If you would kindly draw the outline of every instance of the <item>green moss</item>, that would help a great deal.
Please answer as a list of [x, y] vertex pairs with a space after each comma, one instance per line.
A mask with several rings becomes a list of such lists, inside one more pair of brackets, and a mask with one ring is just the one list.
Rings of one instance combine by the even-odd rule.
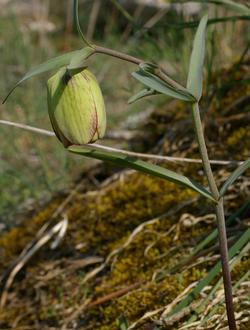
[[57, 199], [52, 202], [40, 212], [36, 215], [30, 219], [27, 219], [24, 224], [18, 227], [12, 229], [0, 237], [0, 247], [1, 263], [9, 262], [10, 258], [12, 258], [19, 253], [20, 253], [24, 246], [29, 243], [32, 238], [34, 237], [34, 233], [39, 230], [42, 225], [46, 222], [50, 220], [54, 212], [61, 203], [61, 199]]
[[243, 153], [247, 155], [247, 152], [249, 155], [250, 141], [250, 125], [246, 125], [248, 126], [238, 128], [237, 130], [232, 132], [232, 133], [227, 139], [227, 143], [230, 147], [235, 146], [239, 147], [239, 145], [242, 145], [242, 148], [239, 148], [242, 150], [243, 148]]

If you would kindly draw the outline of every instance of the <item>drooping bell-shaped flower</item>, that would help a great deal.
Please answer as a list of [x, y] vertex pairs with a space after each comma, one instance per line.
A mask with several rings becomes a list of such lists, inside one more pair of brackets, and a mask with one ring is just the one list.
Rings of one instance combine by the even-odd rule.
[[106, 117], [105, 106], [101, 90], [95, 77], [89, 70], [85, 69], [73, 75], [70, 75], [66, 68], [61, 68], [58, 72], [49, 79], [47, 83], [47, 94], [49, 115], [53, 129], [56, 135], [65, 147], [75, 144], [76, 145], [80, 145], [94, 142], [105, 135], [106, 123]]

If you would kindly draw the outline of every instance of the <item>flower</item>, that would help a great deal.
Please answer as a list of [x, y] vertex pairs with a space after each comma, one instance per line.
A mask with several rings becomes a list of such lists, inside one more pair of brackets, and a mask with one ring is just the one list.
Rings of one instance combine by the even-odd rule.
[[98, 139], [103, 137], [106, 129], [106, 117], [105, 106], [101, 90], [95, 77], [90, 71], [85, 68], [73, 75], [65, 68], [61, 68], [58, 72], [49, 79], [47, 83], [47, 93], [49, 116], [55, 134], [65, 147], [72, 145], [80, 145], [94, 142]]

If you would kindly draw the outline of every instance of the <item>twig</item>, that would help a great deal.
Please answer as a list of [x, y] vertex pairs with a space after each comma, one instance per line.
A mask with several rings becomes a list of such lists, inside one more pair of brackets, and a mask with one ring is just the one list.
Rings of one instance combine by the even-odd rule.
[[29, 131], [44, 135], [51, 136], [55, 137], [55, 133], [51, 131], [44, 129], [39, 128], [24, 124], [22, 124], [10, 121], [4, 120], [0, 120], [0, 124], [11, 126], [18, 128], [24, 129]]
[[145, 23], [143, 27], [146, 29], [150, 29], [162, 19], [166, 14], [169, 10], [168, 6], [167, 8], [163, 9], [162, 8], [155, 14]]
[[[250, 95], [245, 95], [237, 99], [231, 104], [227, 107], [220, 113], [224, 116], [225, 116], [232, 110], [236, 108], [238, 108], [248, 103], [249, 104], [250, 99]], [[245, 116], [245, 113], [244, 114]]]
[[94, 301], [90, 302], [88, 306], [87, 307], [88, 309], [91, 308], [101, 305], [112, 300], [123, 296], [129, 292], [141, 286], [144, 282], [142, 281], [135, 283], [128, 286], [122, 289], [120, 289], [114, 292], [112, 292], [103, 297], [101, 297]]
[[65, 321], [61, 329], [62, 330], [66, 330], [69, 323], [77, 318], [79, 314], [86, 310], [90, 309], [108, 302], [112, 300], [120, 297], [139, 287], [144, 283], [142, 282], [138, 282], [124, 288], [111, 293], [105, 296], [95, 299], [97, 300], [92, 301], [88, 298], [82, 305], [78, 307], [74, 313]]
[[76, 309], [63, 323], [62, 328], [61, 326], [61, 330], [67, 330], [67, 328], [68, 324], [77, 318], [79, 314], [83, 312], [86, 308], [88, 305], [90, 301], [90, 299], [86, 299], [83, 304], [82, 304], [77, 308]]
[[[178, 162], [197, 163], [201, 164], [203, 160], [199, 159], [195, 159], [179, 157], [161, 156], [163, 155], [147, 154], [141, 153], [120, 149], [102, 145], [95, 143], [91, 144], [87, 144], [88, 147], [95, 149], [107, 151], [116, 152], [126, 155], [140, 158], [156, 160], [161, 161]], [[27, 130], [36, 133], [48, 136], [54, 137], [55, 133], [51, 131], [39, 128], [24, 124], [22, 124], [5, 120], [0, 120], [0, 124], [11, 126]], [[238, 161], [210, 160], [210, 164], [217, 165], [241, 165], [244, 161]]]

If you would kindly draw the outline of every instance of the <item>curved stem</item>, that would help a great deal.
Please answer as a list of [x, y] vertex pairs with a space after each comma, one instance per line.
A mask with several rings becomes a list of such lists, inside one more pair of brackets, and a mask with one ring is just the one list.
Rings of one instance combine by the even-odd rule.
[[94, 48], [96, 53], [105, 54], [110, 56], [115, 57], [119, 59], [124, 60], [128, 62], [130, 62], [134, 64], [138, 65], [146, 61], [142, 60], [144, 59], [140, 59], [124, 53], [120, 52], [107, 48], [95, 45], [94, 44]]
[[219, 237], [220, 255], [221, 257], [222, 271], [224, 286], [226, 306], [229, 329], [232, 330], [237, 330], [234, 314], [233, 301], [232, 290], [231, 277], [229, 265], [228, 250], [226, 231], [224, 211], [223, 200], [220, 196], [214, 177], [211, 167], [207, 151], [200, 115], [199, 107], [198, 103], [194, 103], [192, 109], [193, 118], [196, 134], [197, 140], [199, 145], [200, 153], [202, 159], [204, 171], [207, 177], [210, 189], [213, 196], [217, 201], [215, 208], [217, 218], [217, 222]]
[[[91, 47], [93, 47], [96, 53], [108, 55], [134, 64], [139, 65], [142, 63], [145, 63], [145, 60], [136, 57], [111, 49], [95, 45]], [[159, 67], [157, 71], [154, 74], [160, 78], [162, 80], [168, 84], [169, 84], [177, 89], [182, 91], [187, 92], [187, 89], [171, 78], [168, 75], [165, 70]]]
[[[123, 60], [130, 62], [134, 64], [139, 65], [145, 61], [142, 59], [111, 49], [91, 44], [85, 37], [81, 29], [78, 12], [79, 12], [78, 5], [78, 0], [74, 0], [74, 15], [77, 28], [79, 34], [86, 45], [94, 49], [95, 52], [96, 53], [108, 55]], [[159, 69], [157, 73], [157, 74], [160, 79], [180, 90], [187, 91], [185, 88], [168, 76], [168, 75], [164, 69], [160, 68]], [[94, 54], [94, 53], [92, 53], [87, 57], [89, 57]]]
[[78, 4], [78, 0], [74, 0], [74, 11], [75, 25], [76, 23], [77, 30], [80, 36], [86, 45], [92, 48], [93, 48], [93, 46], [85, 37], [81, 29], [81, 28], [79, 20], [79, 16], [78, 12], [79, 12]]

